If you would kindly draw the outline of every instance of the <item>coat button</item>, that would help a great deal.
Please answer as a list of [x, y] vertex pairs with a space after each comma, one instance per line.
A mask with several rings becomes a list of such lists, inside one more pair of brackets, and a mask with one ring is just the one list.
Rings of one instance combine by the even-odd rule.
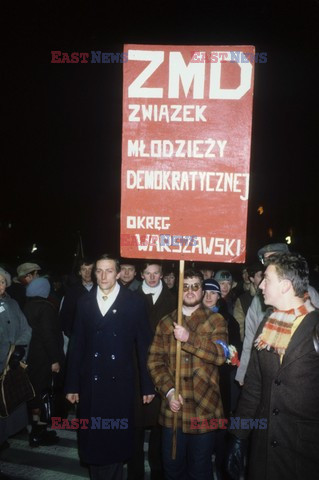
[[113, 360], [115, 359], [115, 355], [113, 353], [111, 356], [112, 361]]
[[275, 408], [272, 413], [274, 414], [272, 415], [278, 415], [279, 413], [279, 409], [277, 408]]
[[113, 336], [116, 337], [118, 335], [114, 332], [113, 331]]
[[97, 351], [94, 355], [94, 357], [99, 357], [97, 356], [99, 355]]
[[274, 381], [275, 385], [279, 386], [281, 384], [281, 380], [277, 379]]
[[112, 380], [115, 381], [116, 379], [116, 377], [114, 376], [112, 376]]
[[271, 446], [273, 447], [277, 447], [279, 445], [277, 440], [275, 440], [271, 442]]
[[96, 381], [98, 380], [98, 376], [96, 374], [94, 377], [95, 382]]

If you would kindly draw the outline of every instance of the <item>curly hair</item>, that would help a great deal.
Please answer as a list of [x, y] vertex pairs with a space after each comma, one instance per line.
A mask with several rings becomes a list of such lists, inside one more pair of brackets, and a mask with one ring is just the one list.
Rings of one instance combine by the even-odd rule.
[[191, 269], [186, 269], [184, 273], [184, 280], [187, 278], [191, 278], [195, 277], [199, 278], [202, 287], [204, 281], [203, 274], [199, 271]]
[[309, 270], [307, 262], [304, 257], [298, 254], [289, 253], [283, 253], [281, 254], [277, 253], [272, 255], [267, 258], [267, 265], [274, 265], [276, 271], [279, 278], [283, 279], [287, 279], [291, 281], [293, 288], [297, 297], [303, 298], [304, 294], [308, 291], [309, 283]]

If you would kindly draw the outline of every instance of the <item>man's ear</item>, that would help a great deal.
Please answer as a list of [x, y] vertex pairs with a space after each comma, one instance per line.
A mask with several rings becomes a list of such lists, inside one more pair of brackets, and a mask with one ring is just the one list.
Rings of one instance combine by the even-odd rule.
[[282, 287], [281, 289], [283, 294], [287, 293], [292, 287], [292, 285], [291, 281], [287, 279], [283, 279], [282, 282]]

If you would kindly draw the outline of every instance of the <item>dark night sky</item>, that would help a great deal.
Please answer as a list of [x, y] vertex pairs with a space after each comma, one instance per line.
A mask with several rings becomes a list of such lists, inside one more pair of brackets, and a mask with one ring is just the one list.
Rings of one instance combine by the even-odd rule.
[[[269, 240], [267, 229], [272, 226], [275, 240], [282, 239], [293, 229], [294, 247], [312, 257], [319, 252], [317, 152], [318, 130], [318, 47], [319, 1], [298, 2], [282, 1], [279, 6], [268, 2], [242, 1], [145, 1], [129, 2], [116, 2], [99, 7], [93, 2], [62, 3], [50, 2], [23, 22], [14, 36], [7, 39], [8, 45], [20, 53], [17, 61], [7, 62], [4, 72], [7, 88], [2, 91], [6, 122], [3, 132], [4, 155], [1, 182], [5, 200], [0, 217], [0, 261], [16, 263], [31, 257], [26, 252], [34, 242], [39, 246], [38, 259], [67, 270], [70, 266], [77, 242], [77, 231], [81, 232], [86, 253], [92, 255], [118, 249], [119, 229], [121, 140], [122, 64], [86, 64], [72, 65], [50, 64], [52, 50], [89, 52], [96, 49], [106, 52], [121, 52], [124, 43], [217, 45], [253, 44], [258, 52], [267, 52], [268, 63], [256, 65], [248, 233], [248, 258], [255, 259], [256, 248]], [[257, 216], [258, 205], [264, 205], [265, 215]]]

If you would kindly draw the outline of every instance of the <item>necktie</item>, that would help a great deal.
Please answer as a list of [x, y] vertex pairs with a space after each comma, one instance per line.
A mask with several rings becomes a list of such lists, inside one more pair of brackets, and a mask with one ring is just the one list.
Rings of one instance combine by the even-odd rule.
[[102, 296], [102, 298], [105, 302], [107, 300], [108, 296]]

